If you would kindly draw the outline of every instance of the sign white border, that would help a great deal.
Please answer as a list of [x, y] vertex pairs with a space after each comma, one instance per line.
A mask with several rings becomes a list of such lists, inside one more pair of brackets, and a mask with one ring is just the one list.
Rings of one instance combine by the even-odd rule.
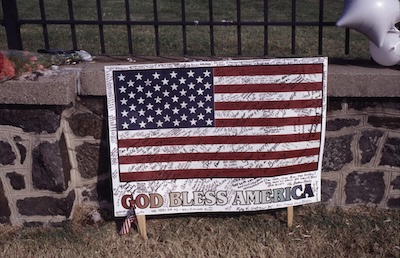
[[[113, 193], [114, 213], [115, 217], [125, 217], [128, 211], [127, 206], [136, 200], [136, 214], [141, 215], [166, 214], [201, 212], [221, 212], [244, 211], [263, 210], [286, 207], [318, 202], [321, 200], [321, 175], [323, 151], [325, 132], [327, 97], [327, 75], [328, 59], [324, 57], [316, 57], [314, 58], [293, 58], [211, 61], [122, 65], [104, 66], [105, 73], [107, 97], [109, 133], [111, 172]], [[120, 182], [119, 177], [119, 171], [117, 137], [117, 121], [113, 75], [113, 71], [155, 69], [189, 68], [200, 67], [229, 66], [262, 65], [292, 65], [295, 64], [323, 64], [323, 83], [321, 136], [318, 169], [313, 171], [280, 176], [251, 178], [231, 178], [179, 179], [132, 182]], [[306, 198], [297, 198], [303, 194]]]

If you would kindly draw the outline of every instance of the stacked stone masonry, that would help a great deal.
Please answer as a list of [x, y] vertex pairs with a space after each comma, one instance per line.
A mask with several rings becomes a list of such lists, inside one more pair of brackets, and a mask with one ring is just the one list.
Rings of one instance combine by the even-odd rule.
[[322, 202], [332, 205], [346, 206], [367, 205], [389, 208], [400, 208], [400, 102], [399, 98], [328, 98], [328, 111], [326, 127], [326, 137], [323, 161], [322, 182]]
[[[88, 207], [94, 211], [99, 210], [104, 218], [112, 217], [112, 198], [109, 167], [108, 139], [106, 97], [79, 97], [74, 103], [66, 106], [48, 106], [0, 105], [0, 223], [7, 223], [29, 225], [55, 225], [72, 218], [77, 207]], [[349, 207], [361, 205], [372, 205], [384, 208], [400, 208], [400, 102], [398, 98], [332, 98], [328, 98], [328, 112], [322, 178], [322, 202], [330, 206], [338, 206]]]
[[74, 209], [79, 206], [86, 206], [94, 210], [101, 210], [105, 218], [110, 217], [112, 212], [111, 195], [111, 187], [109, 177], [107, 134], [104, 102], [105, 98], [86, 98], [68, 106], [40, 106], [0, 105], [0, 223], [7, 223], [29, 225], [41, 225], [46, 224], [57, 225], [63, 221], [72, 218]]

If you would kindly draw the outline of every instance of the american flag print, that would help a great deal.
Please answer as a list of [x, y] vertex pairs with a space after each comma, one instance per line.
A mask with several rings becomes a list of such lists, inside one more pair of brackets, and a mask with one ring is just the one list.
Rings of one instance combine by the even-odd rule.
[[120, 235], [125, 235], [129, 233], [132, 227], [132, 224], [137, 224], [137, 220], [136, 215], [134, 209], [132, 209], [128, 212], [127, 216], [124, 221], [119, 232]]
[[120, 70], [113, 71], [118, 155], [119, 177], [121, 182], [197, 178], [247, 178], [276, 176], [317, 170], [321, 145], [321, 139], [323, 96], [323, 64], [274, 64], [254, 65], [250, 63], [235, 65], [215, 62], [212, 66], [177, 66], [148, 69]]

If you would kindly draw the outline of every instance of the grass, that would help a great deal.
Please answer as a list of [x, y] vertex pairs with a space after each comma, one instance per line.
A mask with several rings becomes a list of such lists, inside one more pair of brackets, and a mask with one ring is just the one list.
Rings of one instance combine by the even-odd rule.
[[[306, 56], [318, 56], [318, 27], [300, 26], [296, 28], [296, 54], [292, 55], [291, 36], [291, 26], [268, 26], [268, 56], [275, 57]], [[350, 32], [350, 55], [346, 56], [344, 52], [345, 40], [345, 29], [333, 26], [323, 28], [323, 55], [338, 58], [343, 57], [369, 59], [369, 41], [362, 35], [354, 31]], [[155, 27], [151, 26], [132, 26], [131, 31], [132, 35], [134, 55], [145, 56], [152, 56], [156, 55]], [[187, 26], [187, 47], [188, 55], [195, 56], [210, 56], [210, 28], [206, 26]], [[178, 56], [183, 55], [182, 30], [180, 26], [166, 26], [159, 26], [160, 44], [160, 56]], [[128, 55], [128, 35], [126, 26], [104, 25], [105, 52], [110, 55]], [[233, 26], [214, 26], [215, 46], [215, 56], [237, 56], [237, 28]], [[243, 26], [241, 39], [242, 51], [242, 56], [264, 56], [264, 26]], [[76, 25], [77, 43], [79, 49], [83, 49], [94, 55], [101, 55], [100, 34], [98, 26], [92, 25]], [[70, 25], [47, 25], [50, 48], [67, 49], [73, 49]], [[41, 25], [25, 24], [21, 28], [24, 50], [35, 51], [40, 48], [44, 48], [43, 31]], [[218, 21], [237, 21], [236, 0], [213, 0], [213, 20]], [[158, 17], [159, 21], [181, 21], [181, 11], [180, 0], [157, 0]], [[264, 0], [241, 0], [241, 21], [264, 21]], [[269, 20], [279, 22], [292, 21], [291, 1], [269, 0], [268, 5]], [[319, 0], [304, 0], [296, 2], [296, 21], [318, 21], [319, 13]], [[153, 9], [153, 1], [130, 0], [130, 16], [132, 20], [141, 21], [150, 21], [154, 20]], [[103, 20], [125, 20], [125, 11], [124, 0], [101, 0], [102, 10], [101, 16]], [[204, 0], [186, 1], [186, 21], [209, 21], [208, 1]], [[74, 19], [79, 20], [97, 20], [96, 0], [73, 0]], [[44, 0], [46, 19], [55, 20], [69, 19], [68, 6], [66, 0]], [[40, 19], [40, 9], [37, 0], [17, 0], [19, 15], [20, 19]], [[343, 11], [343, 0], [324, 1], [324, 21], [336, 22]], [[0, 28], [0, 49], [6, 48], [4, 28]]]
[[386, 210], [364, 207], [346, 211], [339, 209], [329, 210], [321, 205], [295, 207], [294, 224], [292, 228], [286, 228], [286, 209], [261, 212], [211, 215], [203, 216], [199, 215], [168, 217], [153, 217], [147, 220], [148, 240], [144, 241], [134, 228], [128, 235], [121, 236], [117, 234], [115, 221], [108, 221], [89, 226], [87, 216], [82, 212], [73, 220], [64, 224], [59, 228], [24, 228], [0, 225], [0, 257], [140, 257], [386, 257], [400, 257], [400, 210]]

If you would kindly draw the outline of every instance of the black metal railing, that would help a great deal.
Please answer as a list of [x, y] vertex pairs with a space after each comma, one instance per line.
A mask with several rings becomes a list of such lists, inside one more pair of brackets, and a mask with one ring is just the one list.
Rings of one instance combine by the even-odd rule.
[[[213, 9], [213, 0], [208, 0], [209, 15], [209, 19], [204, 21], [188, 21], [186, 17], [186, 5], [185, 0], [181, 0], [181, 19], [176, 21], [163, 21], [159, 20], [158, 15], [157, 0], [153, 0], [153, 20], [144, 21], [132, 20], [130, 12], [130, 0], [125, 0], [125, 20], [104, 20], [102, 14], [102, 0], [96, 0], [97, 16], [97, 20], [78, 20], [74, 18], [73, 0], [67, 0], [69, 19], [59, 20], [47, 19], [44, 0], [38, 0], [41, 19], [22, 19], [18, 18], [17, 0], [2, 0], [3, 18], [0, 22], [5, 28], [8, 47], [10, 49], [23, 49], [23, 44], [21, 34], [21, 25], [39, 25], [42, 27], [44, 43], [44, 48], [50, 48], [49, 39], [48, 25], [70, 25], [72, 48], [78, 49], [76, 30], [76, 25], [88, 25], [97, 26], [99, 35], [100, 45], [100, 50], [102, 54], [107, 54], [105, 43], [104, 28], [105, 25], [121, 25], [126, 26], [128, 44], [127, 54], [135, 54], [133, 50], [132, 32], [131, 27], [139, 25], [149, 25], [154, 27], [155, 49], [156, 55], [160, 55], [160, 43], [159, 28], [162, 26], [177, 26], [181, 27], [182, 33], [182, 53], [178, 54], [188, 55], [187, 34], [187, 28], [190, 26], [209, 26], [209, 53], [215, 56], [215, 42], [214, 29], [218, 26], [231, 26], [236, 28], [237, 36], [237, 54], [242, 56], [242, 28], [246, 26], [257, 26], [263, 28], [264, 51], [264, 55], [268, 55], [269, 43], [269, 28], [272, 26], [283, 26], [291, 28], [291, 54], [296, 54], [296, 31], [299, 26], [309, 26], [318, 28], [318, 54], [323, 55], [323, 32], [325, 27], [330, 26], [335, 26], [335, 21], [324, 21], [324, 0], [319, 0], [319, 14], [318, 21], [308, 22], [296, 20], [296, 0], [290, 0], [292, 7], [290, 21], [270, 21], [269, 17], [268, 0], [264, 0], [264, 17], [263, 21], [243, 21], [241, 18], [241, 0], [236, 0], [236, 20], [232, 21], [218, 21], [214, 20]], [[345, 46], [344, 54], [348, 55], [350, 51], [350, 34], [348, 29], [346, 29], [344, 46]]]

